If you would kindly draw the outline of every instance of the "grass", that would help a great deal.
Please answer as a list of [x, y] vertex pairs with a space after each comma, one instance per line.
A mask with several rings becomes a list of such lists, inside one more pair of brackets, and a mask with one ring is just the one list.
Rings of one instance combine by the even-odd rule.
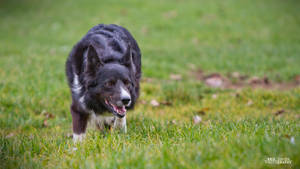
[[[279, 82], [292, 81], [295, 75], [300, 74], [300, 27], [299, 2], [294, 0], [252, 0], [236, 1], [232, 0], [216, 1], [179, 0], [143, 1], [134, 0], [126, 1], [82, 1], [30, 0], [20, 1], [2, 1], [0, 9], [0, 136], [0, 168], [300, 168], [300, 130], [299, 125], [300, 103], [300, 87], [283, 91], [245, 88], [241, 90], [218, 89], [210, 88], [195, 79], [190, 72], [199, 68], [207, 72], [219, 72], [224, 75], [231, 72], [238, 72], [249, 76], [268, 77], [273, 81]], [[108, 132], [104, 135], [90, 129], [87, 139], [81, 144], [74, 145], [68, 135], [71, 131], [71, 117], [69, 112], [70, 96], [64, 73], [64, 63], [71, 48], [90, 28], [99, 23], [114, 23], [122, 25], [129, 29], [139, 43], [143, 54], [143, 77], [154, 79], [150, 83], [143, 80], [140, 101], [135, 110], [128, 113], [128, 133]], [[264, 160], [270, 157], [281, 158], [289, 158], [293, 164], [267, 164]], [[173, 104], [154, 107], [149, 102], [154, 99], [160, 102], [168, 101]], [[194, 124], [192, 118], [201, 111], [206, 113], [200, 114], [202, 120], [200, 124]], [[182, 80], [178, 81], [170, 80], [170, 74], [182, 74]], [[46, 118], [44, 111], [53, 114], [54, 118]], [[286, 111], [277, 117], [274, 113], [282, 109]], [[74, 146], [79, 149], [73, 151]]]

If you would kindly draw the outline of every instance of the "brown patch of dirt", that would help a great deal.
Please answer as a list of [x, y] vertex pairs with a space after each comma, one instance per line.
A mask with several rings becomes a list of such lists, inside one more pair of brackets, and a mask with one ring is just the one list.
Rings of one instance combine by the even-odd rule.
[[274, 89], [281, 90], [285, 90], [292, 89], [298, 87], [300, 87], [300, 75], [296, 75], [293, 81], [289, 82], [276, 82], [272, 81], [267, 77], [260, 78], [256, 76], [254, 76], [250, 77], [246, 75], [242, 75], [238, 72], [236, 72], [230, 73], [225, 76], [218, 73], [214, 73], [206, 74], [203, 70], [199, 69], [197, 70], [192, 72], [192, 74], [196, 79], [201, 81], [208, 86], [213, 88], [230, 89], [239, 89], [247, 87], [254, 88]]
[[300, 75], [296, 75], [294, 78], [295, 82], [299, 85], [300, 85]]

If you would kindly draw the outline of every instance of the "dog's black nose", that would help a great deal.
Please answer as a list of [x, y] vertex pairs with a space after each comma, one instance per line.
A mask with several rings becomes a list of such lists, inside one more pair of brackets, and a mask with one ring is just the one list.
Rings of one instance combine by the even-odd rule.
[[129, 98], [124, 98], [121, 100], [124, 105], [128, 105], [130, 103], [131, 99]]

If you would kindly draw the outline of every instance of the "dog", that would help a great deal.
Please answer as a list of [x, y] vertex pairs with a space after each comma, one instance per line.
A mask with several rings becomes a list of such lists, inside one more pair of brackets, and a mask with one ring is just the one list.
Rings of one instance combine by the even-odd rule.
[[85, 136], [87, 125], [89, 123], [102, 130], [108, 127], [118, 129], [126, 133], [127, 132], [126, 119], [126, 111], [133, 108], [139, 96], [140, 81], [141, 75], [141, 54], [140, 49], [136, 41], [126, 28], [113, 24], [107, 25], [103, 24], [99, 24], [90, 29], [84, 37], [74, 46], [67, 59], [66, 64], [66, 74], [72, 97], [72, 102], [70, 108], [72, 117], [73, 133], [73, 142], [82, 141]]

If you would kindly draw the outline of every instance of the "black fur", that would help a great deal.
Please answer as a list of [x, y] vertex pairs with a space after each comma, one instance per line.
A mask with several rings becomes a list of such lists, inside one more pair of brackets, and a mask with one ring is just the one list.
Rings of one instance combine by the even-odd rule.
[[[137, 43], [130, 33], [124, 28], [120, 26], [99, 24], [88, 31], [86, 35], [75, 45], [70, 53], [66, 63], [66, 73], [68, 82], [72, 95], [72, 100], [71, 111], [73, 122], [73, 131], [78, 134], [85, 132], [88, 117], [92, 111], [98, 114], [102, 114], [107, 111], [119, 116], [123, 117], [118, 114], [114, 113], [113, 109], [104, 101], [114, 104], [121, 99], [118, 88], [122, 87], [127, 89], [131, 97], [131, 103], [128, 109], [132, 109], [139, 95], [139, 84], [141, 76], [141, 54]], [[78, 85], [74, 87], [76, 76], [78, 76]], [[84, 97], [84, 102], [79, 101]]]

